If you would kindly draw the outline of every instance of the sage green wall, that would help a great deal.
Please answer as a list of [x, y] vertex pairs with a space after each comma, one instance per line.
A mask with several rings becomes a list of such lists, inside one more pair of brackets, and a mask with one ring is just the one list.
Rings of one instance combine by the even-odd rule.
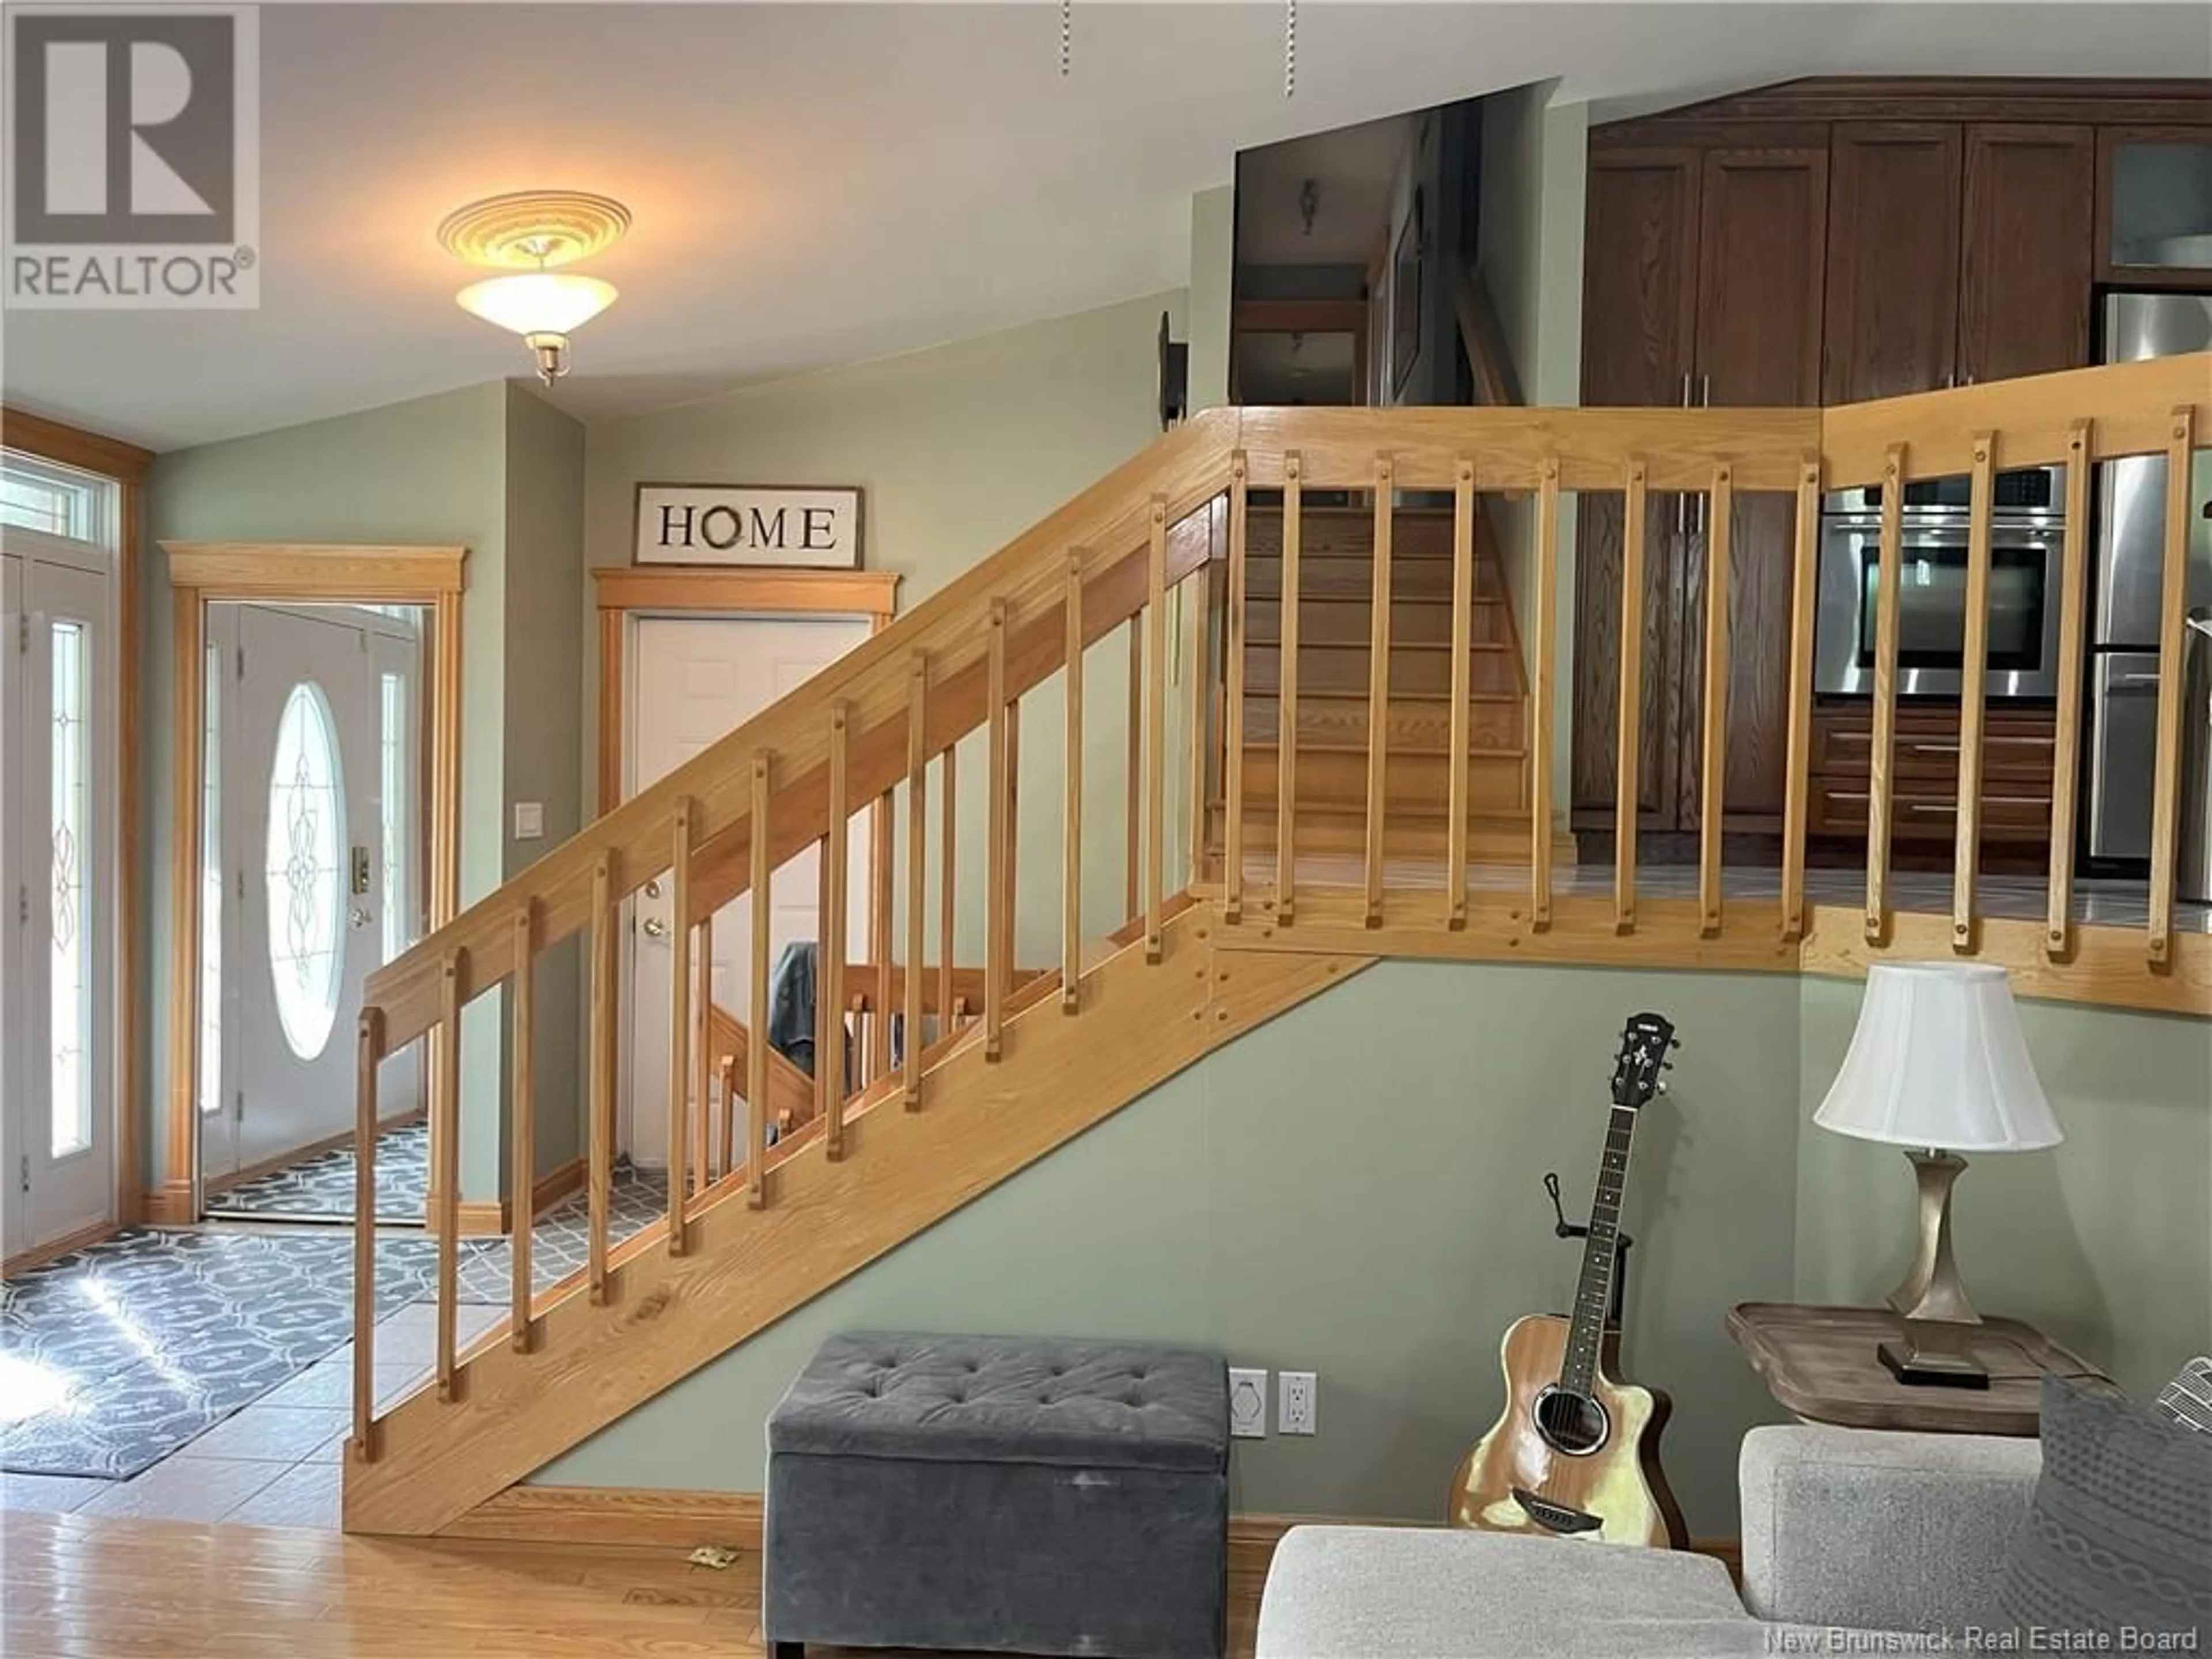
[[[581, 667], [568, 649], [580, 588], [580, 427], [527, 392], [501, 381], [159, 457], [149, 479], [149, 520], [155, 539], [461, 544], [467, 548], [462, 634], [461, 900], [465, 903], [499, 885], [513, 867], [505, 803], [510, 785], [521, 784], [547, 802], [550, 836], [573, 832], [578, 797]], [[465, 1196], [491, 1198], [500, 1190], [504, 1025], [496, 994], [473, 1002], [463, 1021], [461, 1187]], [[169, 835], [171, 592], [164, 559], [146, 561], [143, 679], [153, 850], [167, 847]], [[155, 1159], [165, 1126], [167, 997], [149, 994], [150, 1050], [146, 1057]], [[167, 963], [168, 860], [155, 855], [148, 866], [149, 991]], [[574, 1099], [561, 1112], [559, 1079], [571, 1068], [541, 1067], [541, 1086], [554, 1088], [540, 1144], [574, 1144]]]
[[[1964, 1282], [1980, 1312], [2023, 1318], [2061, 1339], [2137, 1395], [2157, 1388], [2186, 1357], [2212, 1346], [2212, 1022], [2045, 1002], [2021, 1002], [2022, 1022], [2033, 1060], [2066, 1137], [2053, 1152], [1972, 1158], [1954, 1196], [1954, 1248]], [[1808, 1128], [1797, 1172], [1796, 1294], [1804, 1300], [1876, 1304], [1905, 1273], [1914, 1230], [1914, 1186], [1899, 1151]], [[1808, 977], [1802, 994], [1803, 1105], [1809, 1119], [1846, 1052], [1861, 997], [1860, 982]]]
[[[1551, 407], [1575, 406], [1580, 403], [1581, 319], [1588, 106], [1552, 102], [1558, 82], [1544, 81], [1484, 99], [1478, 260], [1528, 404]], [[1560, 812], [1570, 805], [1576, 503], [1571, 494], [1560, 504], [1556, 618], [1553, 800]], [[1491, 504], [1524, 652], [1533, 662], [1534, 507], [1532, 497], [1512, 502], [1493, 496]]]
[[[1178, 290], [899, 356], [784, 380], [635, 418], [594, 423], [586, 449], [586, 556], [594, 567], [630, 562], [635, 486], [654, 481], [856, 485], [865, 490], [865, 564], [902, 576], [897, 603], [904, 613], [1157, 438], [1157, 333], [1164, 308], [1181, 331], [1183, 296]], [[1017, 952], [1025, 966], [1057, 961], [1063, 779], [1062, 709], [1058, 678], [1023, 699]], [[1118, 640], [1097, 646], [1086, 659], [1086, 787], [1093, 806], [1085, 844], [1085, 922], [1098, 932], [1123, 921], [1121, 877], [1127, 652]], [[958, 945], [963, 960], [981, 962], [986, 769], [980, 732], [959, 754]], [[1180, 823], [1186, 775], [1181, 723], [1172, 726], [1169, 771], [1171, 816]], [[596, 622], [581, 611], [587, 653], [596, 653]], [[1170, 860], [1169, 879], [1181, 880], [1182, 860]], [[937, 951], [933, 903], [928, 950]]]
[[1554, 1238], [1541, 1175], [1559, 1171], [1571, 1212], [1586, 1206], [1605, 1118], [1609, 1066], [1624, 1017], [1645, 1006], [1668, 1011], [1686, 1033], [1672, 1093], [1644, 1117], [1625, 1224], [1639, 1241], [1632, 1252], [1629, 1370], [1676, 1395], [1668, 1465], [1697, 1532], [1732, 1533], [1735, 1441], [1773, 1410], [1723, 1333], [1722, 1314], [1734, 1300], [1788, 1294], [1797, 1131], [1796, 981], [1785, 977], [1383, 963], [1228, 1047], [534, 1476], [545, 1483], [760, 1489], [763, 1418], [816, 1343], [833, 1330], [874, 1328], [1116, 1335], [1204, 1344], [1241, 1364], [1318, 1370], [1320, 1434], [1235, 1443], [1232, 1502], [1243, 1510], [1435, 1517], [1457, 1462], [1500, 1409], [1497, 1343], [1513, 1317], [1571, 1300], [1579, 1247]]
[[[505, 464], [506, 708], [505, 785], [507, 801], [539, 801], [545, 811], [543, 839], [516, 841], [511, 811], [501, 825], [503, 878], [511, 878], [578, 832], [586, 819], [584, 774], [575, 763], [582, 733], [586, 654], [563, 647], [586, 585], [583, 541], [585, 428], [521, 384], [508, 384]], [[581, 1095], [574, 1034], [582, 1028], [582, 940], [580, 934], [553, 948], [540, 971], [537, 985], [534, 1173], [541, 1175], [581, 1155], [584, 1139]], [[501, 1125], [478, 1112], [465, 1135], [465, 1187], [488, 1195], [504, 1172], [506, 1136], [486, 1139]]]

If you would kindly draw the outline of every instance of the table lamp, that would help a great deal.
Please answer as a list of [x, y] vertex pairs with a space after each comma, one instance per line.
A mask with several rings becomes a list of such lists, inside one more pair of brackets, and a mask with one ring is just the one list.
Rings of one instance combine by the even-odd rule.
[[1967, 1335], [1980, 1322], [1959, 1280], [1951, 1243], [1950, 1197], [1966, 1152], [2034, 1150], [2055, 1146], [2063, 1137], [2029, 1058], [2005, 969], [1996, 965], [1936, 962], [1872, 964], [1856, 1027], [1839, 1073], [1814, 1119], [1824, 1129], [1905, 1148], [1917, 1184], [1919, 1237], [1912, 1267], [1887, 1301], [1905, 1320], [1902, 1340], [1880, 1344], [1878, 1358], [1905, 1384], [1986, 1389], [1989, 1376], [1972, 1352]]

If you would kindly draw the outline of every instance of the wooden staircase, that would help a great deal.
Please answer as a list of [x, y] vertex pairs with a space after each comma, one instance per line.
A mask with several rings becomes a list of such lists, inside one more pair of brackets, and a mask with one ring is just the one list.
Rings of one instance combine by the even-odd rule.
[[[1375, 520], [1370, 507], [1316, 507], [1302, 508], [1295, 699], [1294, 836], [1302, 853], [1340, 856], [1363, 851], [1367, 822], [1376, 605]], [[1386, 855], [1432, 860], [1444, 856], [1448, 839], [1454, 655], [1454, 509], [1401, 507], [1392, 514], [1386, 692], [1382, 703]], [[1478, 861], [1518, 860], [1528, 843], [1528, 687], [1516, 627], [1487, 514], [1474, 518], [1474, 572], [1467, 664], [1468, 852]], [[1273, 852], [1278, 831], [1284, 709], [1283, 508], [1255, 504], [1249, 518], [1243, 738], [1243, 845], [1248, 856]], [[1216, 790], [1209, 833], [1218, 850], [1225, 832], [1225, 802]]]
[[[2201, 1014], [2212, 1006], [2212, 954], [2174, 928], [2172, 812], [2153, 825], [2158, 857], [2142, 940], [2073, 919], [2070, 862], [2053, 853], [2047, 926], [1979, 914], [1972, 813], [1960, 812], [1951, 916], [1907, 915], [1887, 889], [1896, 629], [1880, 641], [1865, 908], [1812, 904], [1806, 890], [1814, 548], [1824, 490], [1973, 472], [1983, 566], [1996, 467], [2070, 463], [2069, 548], [2085, 546], [2089, 463], [2157, 453], [2182, 477], [2212, 421], [2212, 355], [2109, 367], [1838, 410], [1230, 410], [1204, 413], [1112, 472], [860, 647], [547, 855], [369, 976], [358, 1034], [353, 1430], [344, 1480], [349, 1528], [435, 1531], [1202, 1056], [1381, 956], [1849, 972], [1875, 957], [2008, 955], [2042, 996], [2122, 991], [2138, 1006]], [[1703, 825], [1695, 897], [1638, 895], [1633, 673], [1622, 711], [1620, 860], [1607, 892], [1555, 883], [1549, 744], [1562, 495], [1619, 492], [1635, 569], [1647, 490], [1705, 494], [1723, 528], [1735, 492], [1788, 493], [1800, 532], [1792, 581], [1791, 777], [1778, 896], [1729, 893], [1721, 860], [1728, 558], [1713, 557], [1705, 611]], [[514, 1056], [507, 1177], [518, 1255], [531, 1220], [538, 963], [573, 937], [589, 963], [587, 1264], [545, 1291], [520, 1272], [509, 1322], [465, 1352], [458, 1341], [461, 1022], [468, 1004], [497, 989]], [[741, 1033], [767, 1030], [771, 905], [751, 905], [750, 1003], [714, 1018], [696, 970], [718, 913], [811, 850], [823, 881], [819, 1050], [836, 1053], [848, 1018], [897, 1018], [915, 1040], [850, 1091], [836, 1066], [800, 1079]], [[388, 1411], [377, 1409], [375, 1154], [380, 1061], [427, 1038], [437, 1257], [434, 1378]], [[629, 1039], [670, 1045], [666, 1112], [672, 1167], [665, 1216], [619, 1245], [609, 1235], [623, 1040], [620, 938], [629, 896], [654, 882], [669, 896], [669, 1028]], [[867, 975], [842, 961], [850, 823], [867, 812], [897, 828], [883, 885], [903, 894], [903, 926]], [[1487, 491], [1526, 492], [1536, 507], [1528, 686], [1483, 512]], [[1057, 744], [1067, 792], [1051, 846], [1024, 848], [1018, 753]], [[2181, 611], [2166, 615], [2158, 769], [2163, 800], [2179, 798]], [[1086, 663], [1131, 665], [1125, 727], [1102, 765]], [[1448, 492], [1450, 512], [1301, 508], [1300, 492]], [[1980, 799], [1983, 717], [1978, 673], [1966, 679], [1958, 799]], [[1170, 596], [1181, 594], [1195, 672], [1170, 678]], [[1058, 924], [1060, 962], [1024, 975], [1012, 950]], [[1024, 725], [1024, 698], [1056, 685], [1066, 726]], [[1085, 872], [1126, 858], [1127, 880], [1108, 915]], [[959, 748], [983, 769], [985, 811], [954, 779]], [[1622, 638], [1641, 639], [1640, 585], [1624, 581]], [[2062, 725], [2057, 799], [2072, 802], [2074, 744]], [[951, 955], [960, 936], [984, 941], [980, 981]], [[2167, 569], [2183, 569], [2188, 524], [2168, 519]], [[2069, 616], [2079, 622], [2083, 566], [2069, 555]], [[721, 1058], [720, 1119], [699, 1079]], [[1169, 754], [1191, 761], [1185, 787], [1168, 788]], [[1297, 856], [1256, 857], [1288, 830]], [[984, 878], [955, 878], [979, 845]], [[959, 1001], [971, 1019], [927, 1019]]]

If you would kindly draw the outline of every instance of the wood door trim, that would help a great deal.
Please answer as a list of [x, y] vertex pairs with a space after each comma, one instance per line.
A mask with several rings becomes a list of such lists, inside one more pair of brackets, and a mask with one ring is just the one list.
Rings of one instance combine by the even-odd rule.
[[[443, 926], [459, 912], [461, 639], [465, 548], [458, 546], [363, 546], [290, 543], [210, 543], [164, 541], [172, 586], [172, 714], [203, 708], [206, 606], [216, 602], [279, 599], [313, 603], [410, 604], [428, 609], [434, 630], [422, 726], [429, 738], [429, 931]], [[161, 1183], [147, 1195], [148, 1211], [172, 1225], [198, 1220], [200, 1198], [199, 1034], [199, 874], [204, 857], [199, 794], [204, 784], [203, 720], [172, 718], [172, 821], [170, 824], [170, 953], [167, 1133]]]
[[141, 1047], [144, 1022], [137, 976], [148, 930], [143, 912], [138, 814], [142, 789], [142, 703], [138, 673], [142, 617], [138, 579], [143, 538], [144, 475], [154, 459], [152, 452], [102, 434], [0, 404], [0, 445], [45, 460], [106, 477], [118, 486], [117, 592], [116, 808], [118, 823], [114, 982], [118, 991], [112, 1009], [114, 1137], [112, 1175], [113, 1225], [131, 1225], [144, 1218], [142, 1147], [150, 1103], [144, 1097]]

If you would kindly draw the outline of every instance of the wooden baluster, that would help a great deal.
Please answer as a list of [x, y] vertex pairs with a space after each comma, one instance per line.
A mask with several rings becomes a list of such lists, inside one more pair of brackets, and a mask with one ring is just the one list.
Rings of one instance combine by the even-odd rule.
[[[1010, 696], [1006, 708], [1006, 861], [1000, 925], [1003, 935], [1001, 957], [1004, 967], [1002, 994], [1010, 996], [1015, 983], [1015, 952], [1019, 868], [1019, 782], [1023, 708], [1018, 692]], [[1012, 624], [1010, 607], [1007, 636], [1011, 641]]]
[[438, 1398], [449, 1401], [456, 1398], [458, 1361], [459, 1115], [459, 1067], [462, 972], [466, 953], [450, 948], [443, 955], [441, 968], [441, 1024], [451, 1036], [438, 1049], [439, 1068], [434, 1098], [441, 1119], [440, 1164], [432, 1183], [440, 1194], [439, 1212], [433, 1223], [436, 1231], [435, 1375]]
[[736, 1170], [735, 1127], [740, 1087], [737, 1068], [737, 1057], [733, 1054], [721, 1055], [716, 1062], [722, 1103], [720, 1127], [720, 1163], [725, 1175]]
[[608, 1237], [614, 1152], [618, 944], [618, 900], [615, 893], [613, 854], [602, 851], [593, 866], [591, 922], [589, 1109], [587, 1174], [587, 1256], [589, 1300], [597, 1305], [606, 1300]]
[[848, 704], [840, 700], [831, 705], [826, 761], [827, 821], [822, 851], [815, 1076], [817, 1114], [824, 1120], [824, 1153], [833, 1162], [844, 1156], [844, 1110], [848, 1085], [845, 977], [848, 865]]
[[1392, 535], [1394, 519], [1394, 462], [1386, 453], [1375, 459], [1367, 768], [1364, 874], [1365, 926], [1376, 928], [1382, 920], [1383, 851], [1387, 812], [1388, 732], [1387, 721], [1389, 690]]
[[[1146, 740], [1146, 908], [1145, 953], [1147, 963], [1158, 963], [1163, 954], [1165, 818], [1164, 799], [1166, 685], [1165, 591], [1166, 546], [1166, 504], [1164, 497], [1155, 495], [1151, 503], [1146, 622], [1147, 714]], [[1231, 811], [1236, 791], [1231, 787]]]
[[2185, 404], [2173, 410], [2169, 434], [2162, 572], [2160, 648], [2147, 947], [2149, 963], [2160, 968], [2169, 962], [2177, 854], [2176, 843], [2183, 709], [2183, 659], [2191, 514], [2194, 498], [2188, 483], [2191, 477], [2195, 441], [2194, 406]]
[[375, 1149], [378, 1119], [378, 1068], [384, 1056], [383, 1011], [372, 1006], [362, 1008], [357, 1030], [355, 1220], [353, 1264], [353, 1311], [352, 1444], [356, 1456], [363, 1461], [374, 1460], [378, 1449], [374, 1429], [375, 1382], [374, 1370], [376, 1208]]
[[1467, 920], [1473, 629], [1475, 576], [1475, 471], [1473, 460], [1462, 455], [1455, 463], [1450, 687], [1445, 922], [1449, 928], [1463, 928]]
[[1700, 811], [1700, 932], [1708, 936], [1719, 933], [1723, 920], [1723, 841], [1730, 639], [1729, 623], [1733, 493], [1733, 466], [1723, 461], [1714, 467], [1710, 497], [1711, 529], [1707, 538]]
[[[1066, 665], [1064, 753], [1065, 798], [1063, 864], [1062, 951], [1060, 1000], [1065, 1012], [1078, 1012], [1081, 954], [1081, 827], [1083, 797], [1083, 684], [1084, 659], [1083, 551], [1079, 548], [1069, 552], [1064, 605]], [[1203, 753], [1194, 739], [1194, 752]]]
[[2073, 947], [2072, 884], [2078, 781], [2079, 724], [2084, 668], [2087, 548], [2093, 429], [2089, 420], [2075, 421], [2069, 429], [2062, 554], [2059, 641], [2045, 950], [2053, 961], [2070, 957]]
[[[689, 797], [678, 797], [672, 810], [672, 860], [670, 878], [671, 1018], [669, 1046], [667, 1249], [672, 1257], [684, 1255], [685, 1245], [685, 1210], [689, 1190], [685, 1157], [690, 1091], [690, 1045], [693, 1024], [690, 885], [694, 806]], [[704, 1167], [698, 1170], [699, 1184], [705, 1185]]]
[[956, 950], [955, 872], [957, 862], [956, 811], [957, 797], [957, 744], [948, 744], [942, 757], [940, 781], [939, 955], [937, 1005], [939, 1038], [952, 1032], [951, 1003]]
[[1551, 817], [1558, 551], [1558, 526], [1560, 465], [1556, 455], [1545, 455], [1540, 471], [1534, 618], [1534, 681], [1531, 695], [1527, 746], [1530, 762], [1532, 864], [1530, 926], [1538, 931], [1550, 927], [1553, 896]]
[[895, 855], [892, 793], [886, 792], [877, 798], [871, 807], [871, 954], [878, 969], [868, 1046], [868, 1076], [872, 1083], [880, 1079], [890, 1069], [892, 1003], [888, 976], [891, 967], [893, 923], [893, 861]]
[[928, 660], [925, 653], [916, 651], [910, 660], [908, 681], [907, 878], [907, 945], [904, 964], [902, 1064], [905, 1108], [917, 1110], [921, 1103], [922, 995], [926, 942], [927, 832], [927, 750], [926, 726]]
[[713, 1064], [710, 1050], [713, 1025], [713, 917], [711, 913], [701, 918], [695, 930], [693, 957], [692, 1024], [690, 1054], [690, 1085], [696, 1104], [691, 1113], [693, 1179], [696, 1191], [702, 1191], [727, 1170], [716, 1170], [713, 1161], [714, 1144], [711, 1121]]
[[1132, 920], [1141, 914], [1141, 875], [1143, 761], [1144, 618], [1133, 615], [1128, 624], [1129, 639], [1127, 733], [1127, 757], [1125, 798], [1126, 915]]
[[748, 1206], [757, 1209], [766, 1206], [765, 1167], [772, 1121], [768, 1105], [769, 994], [772, 907], [769, 814], [772, 754], [757, 750], [752, 758], [749, 839], [750, 943], [750, 948], [745, 1095], [747, 1128], [746, 1162]]
[[1648, 501], [1648, 465], [1640, 457], [1630, 459], [1626, 487], [1622, 563], [1620, 659], [1617, 697], [1616, 832], [1614, 885], [1616, 933], [1625, 935], [1634, 932], [1636, 917], [1643, 671], [1644, 574]]
[[1006, 779], [1009, 767], [1006, 660], [1007, 615], [1004, 599], [993, 599], [988, 617], [988, 744], [985, 1007], [985, 1058], [993, 1061], [1002, 1057], [1006, 964], [1001, 908], [1006, 900], [1011, 855]]
[[1212, 703], [1212, 566], [1210, 559], [1184, 586], [1186, 611], [1189, 617], [1191, 703], [1188, 804], [1190, 817], [1189, 880], [1194, 884], [1205, 880], [1207, 869], [1210, 768], [1216, 730]]
[[[1226, 744], [1224, 789], [1224, 813], [1223, 891], [1224, 921], [1232, 923], [1241, 921], [1244, 874], [1244, 706], [1246, 644], [1248, 631], [1248, 457], [1241, 448], [1231, 454], [1228, 503], [1228, 592], [1226, 605], [1224, 725]], [[1155, 548], [1164, 523], [1164, 503], [1155, 501]], [[1147, 957], [1155, 956], [1152, 926], [1148, 923]], [[1287, 734], [1278, 734], [1278, 757], [1287, 745]]]
[[1954, 951], [1966, 952], [1973, 950], [1985, 717], [1985, 674], [1988, 648], [1991, 519], [1994, 504], [1994, 433], [1977, 433], [1972, 441], [1964, 646], [1962, 653], [1959, 765], [1954, 816], [1954, 873], [1952, 939]]
[[1791, 597], [1791, 619], [1780, 933], [1786, 943], [1802, 939], [1804, 929], [1804, 886], [1810, 764], [1812, 685], [1821, 474], [1819, 453], [1808, 452], [1801, 465], [1796, 501]]
[[[1288, 926], [1295, 921], [1296, 853], [1295, 843], [1300, 635], [1302, 530], [1302, 454], [1290, 450], [1284, 457], [1279, 685], [1279, 729], [1277, 827], [1277, 924]], [[1242, 732], [1231, 732], [1227, 739], [1232, 745], [1242, 742]]]
[[529, 1352], [532, 1345], [532, 1261], [535, 1175], [535, 902], [526, 897], [515, 911], [511, 932], [514, 967], [507, 994], [511, 1005], [512, 1086], [510, 1091], [511, 1133], [509, 1185], [510, 1297], [510, 1341], [516, 1352]]
[[1889, 912], [1888, 880], [1892, 839], [1892, 774], [1893, 766], [1900, 605], [1902, 495], [1906, 459], [1905, 445], [1891, 445], [1885, 459], [1877, 574], [1875, 657], [1872, 724], [1869, 744], [1868, 884], [1863, 932], [1869, 943], [1880, 943], [1887, 938]]

